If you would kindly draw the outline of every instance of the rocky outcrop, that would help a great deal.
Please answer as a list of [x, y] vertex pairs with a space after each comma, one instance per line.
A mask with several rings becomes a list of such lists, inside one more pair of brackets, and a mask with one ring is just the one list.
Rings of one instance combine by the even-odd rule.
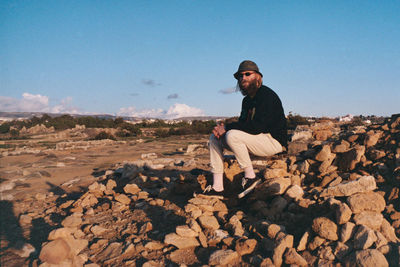
[[[217, 266], [395, 266], [399, 263], [400, 231], [399, 187], [400, 183], [400, 120], [394, 118], [382, 124], [370, 126], [337, 133], [337, 127], [328, 123], [311, 127], [312, 135], [319, 142], [311, 141], [308, 149], [295, 155], [283, 155], [270, 158], [258, 173], [264, 179], [247, 198], [237, 200], [234, 189], [241, 185], [237, 178], [240, 171], [231, 159], [225, 166], [227, 192], [224, 200], [191, 194], [205, 185], [206, 173], [195, 169], [185, 172], [178, 169], [182, 164], [156, 154], [146, 154], [138, 161], [120, 164], [109, 170], [95, 182], [78, 194], [48, 195], [35, 199], [44, 207], [42, 212], [31, 214], [28, 203], [26, 214], [21, 214], [20, 223], [28, 226], [38, 218], [59, 218], [52, 222], [54, 230], [49, 233], [39, 249], [35, 264], [39, 266], [125, 266], [206, 265]], [[164, 172], [166, 166], [177, 168], [167, 176]], [[190, 150], [195, 156], [198, 149], [194, 146]]]

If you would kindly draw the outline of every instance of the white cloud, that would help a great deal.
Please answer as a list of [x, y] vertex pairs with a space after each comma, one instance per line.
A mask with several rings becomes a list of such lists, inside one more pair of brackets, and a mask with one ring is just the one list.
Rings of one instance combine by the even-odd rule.
[[72, 98], [70, 97], [63, 99], [57, 104], [53, 106], [49, 106], [49, 97], [38, 94], [36, 95], [28, 93], [23, 93], [21, 99], [15, 98], [10, 97], [0, 96], [0, 110], [7, 112], [37, 112], [60, 113], [68, 113], [72, 114], [75, 113], [79, 113], [78, 109], [71, 106]]
[[219, 93], [226, 94], [231, 94], [237, 92], [236, 88], [232, 87], [230, 88], [228, 88], [219, 90]]
[[168, 109], [166, 116], [166, 118], [172, 119], [173, 118], [185, 117], [196, 116], [204, 116], [204, 114], [203, 110], [193, 107], [191, 107], [185, 104], [182, 104], [176, 103]]
[[176, 103], [172, 106], [166, 111], [162, 109], [146, 109], [138, 110], [134, 107], [121, 108], [117, 114], [119, 116], [128, 116], [146, 118], [174, 119], [180, 117], [201, 116], [205, 116], [203, 110], [183, 104]]

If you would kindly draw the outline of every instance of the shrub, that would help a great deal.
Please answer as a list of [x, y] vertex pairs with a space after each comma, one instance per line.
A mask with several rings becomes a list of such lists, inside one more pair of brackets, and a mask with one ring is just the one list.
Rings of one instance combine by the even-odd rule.
[[94, 138], [94, 140], [101, 140], [105, 139], [116, 140], [116, 139], [113, 135], [108, 133], [104, 131], [102, 131], [98, 133]]

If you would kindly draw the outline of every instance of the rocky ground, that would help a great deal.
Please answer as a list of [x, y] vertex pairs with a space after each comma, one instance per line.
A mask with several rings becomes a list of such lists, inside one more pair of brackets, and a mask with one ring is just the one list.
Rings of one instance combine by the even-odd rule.
[[253, 159], [263, 181], [253, 192], [243, 199], [237, 199], [241, 177], [240, 169], [234, 159], [227, 157], [225, 165], [225, 199], [193, 197], [193, 192], [202, 189], [210, 178], [206, 145], [207, 136], [162, 139], [151, 142], [134, 140], [127, 142], [104, 141], [100, 144], [79, 141], [60, 144], [44, 149], [29, 148], [4, 150], [1, 160], [1, 262], [3, 266], [189, 266], [213, 265], [244, 266], [400, 266], [400, 201], [399, 197], [400, 175], [400, 117], [394, 116], [383, 124], [354, 127], [326, 122], [298, 128], [293, 135], [288, 153], [269, 158]]

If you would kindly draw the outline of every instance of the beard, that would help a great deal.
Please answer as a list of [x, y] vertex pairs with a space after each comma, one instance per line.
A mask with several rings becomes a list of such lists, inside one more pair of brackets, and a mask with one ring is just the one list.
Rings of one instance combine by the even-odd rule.
[[238, 81], [237, 85], [237, 89], [239, 89], [243, 96], [247, 96], [250, 92], [253, 92], [257, 90], [259, 86], [258, 87], [257, 80], [258, 79], [252, 79], [252, 80], [244, 84], [243, 84]]

